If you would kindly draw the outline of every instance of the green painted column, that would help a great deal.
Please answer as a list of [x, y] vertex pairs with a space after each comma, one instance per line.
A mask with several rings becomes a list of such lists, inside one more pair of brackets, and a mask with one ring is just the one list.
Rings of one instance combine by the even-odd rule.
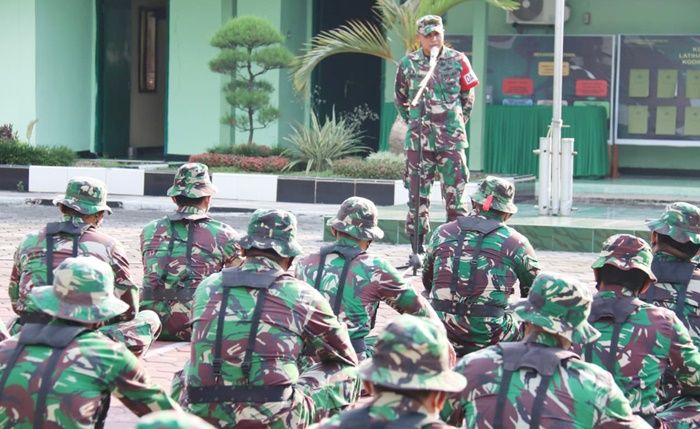
[[483, 144], [484, 140], [485, 126], [486, 91], [487, 59], [488, 31], [487, 27], [489, 7], [486, 1], [478, 1], [473, 3], [473, 25], [472, 66], [480, 81], [480, 85], [476, 89], [476, 98], [470, 121], [470, 132], [469, 141], [470, 145], [468, 162], [470, 170], [482, 171], [484, 163], [484, 149]]
[[36, 95], [36, 6], [34, 0], [0, 0], [0, 52], [2, 52], [2, 65], [0, 69], [0, 124], [11, 123], [21, 139], [25, 140], [25, 130], [28, 123], [37, 117]]
[[182, 155], [200, 153], [212, 146], [219, 144], [223, 134], [220, 122], [223, 113], [221, 107], [221, 90], [225, 81], [221, 75], [211, 71], [207, 63], [217, 55], [217, 49], [210, 46], [209, 41], [222, 24], [222, 0], [170, 0], [169, 15], [169, 50], [167, 126], [168, 130], [167, 155]]

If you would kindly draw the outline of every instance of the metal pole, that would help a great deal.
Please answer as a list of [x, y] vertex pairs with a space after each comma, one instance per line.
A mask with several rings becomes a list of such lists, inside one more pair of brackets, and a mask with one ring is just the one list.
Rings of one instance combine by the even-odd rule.
[[553, 114], [551, 126], [552, 136], [552, 214], [559, 214], [560, 210], [560, 198], [562, 177], [561, 176], [561, 131], [563, 123], [561, 118], [562, 96], [563, 60], [564, 24], [565, 4], [565, 0], [556, 0], [555, 19], [554, 56], [553, 87], [553, 98], [552, 102], [553, 110]]
[[539, 141], [539, 150], [534, 151], [539, 157], [539, 176], [538, 181], [539, 185], [538, 194], [538, 211], [540, 215], [549, 215], [551, 206], [551, 187], [550, 189], [551, 181], [551, 137], [541, 137]]
[[562, 216], [567, 216], [571, 214], [573, 202], [573, 163], [575, 153], [574, 150], [574, 138], [563, 138], [561, 141], [562, 146], [561, 163], [561, 175], [562, 179], [561, 188], [560, 212]]

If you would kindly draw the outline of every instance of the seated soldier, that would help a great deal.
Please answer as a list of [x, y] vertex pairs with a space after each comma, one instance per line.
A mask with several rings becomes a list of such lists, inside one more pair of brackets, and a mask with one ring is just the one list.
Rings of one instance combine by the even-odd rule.
[[207, 166], [199, 163], [187, 163], [180, 167], [167, 193], [177, 205], [175, 212], [151, 222], [142, 229], [140, 239], [144, 270], [142, 308], [154, 310], [162, 320], [163, 331], [159, 339], [189, 341], [191, 332], [189, 321], [193, 294], [199, 283], [206, 277], [234, 263], [238, 253], [237, 243], [238, 235], [231, 227], [210, 217], [208, 213], [212, 197], [216, 192], [216, 187], [211, 183]]
[[688, 203], [676, 202], [667, 207], [660, 219], [647, 222], [648, 228], [652, 231], [651, 238], [653, 257], [651, 268], [657, 280], [640, 298], [646, 302], [672, 310], [688, 330], [695, 345], [700, 349], [700, 269], [692, 260], [700, 250], [700, 208]]
[[633, 411], [652, 424], [664, 427], [677, 427], [674, 422], [690, 414], [695, 415], [686, 422], [700, 425], [700, 402], [689, 398], [681, 398], [669, 404], [661, 404], [659, 399], [662, 376], [667, 369], [671, 370], [684, 395], [700, 395], [700, 353], [691, 340], [688, 331], [672, 311], [643, 302], [637, 298], [656, 280], [651, 269], [652, 253], [648, 244], [640, 238], [625, 233], [609, 237], [605, 242], [599, 257], [592, 265], [597, 283], [598, 292], [595, 296], [589, 320], [602, 335], [598, 341], [584, 345], [576, 345], [575, 349], [589, 362], [596, 364], [608, 370], [629, 400]]
[[458, 392], [464, 388], [466, 381], [462, 375], [451, 370], [454, 357], [443, 326], [434, 321], [409, 315], [402, 315], [390, 322], [379, 336], [373, 356], [360, 365], [359, 372], [367, 391], [371, 392], [373, 397], [370, 402], [358, 408], [344, 412], [313, 428], [320, 429], [380, 429], [384, 428], [427, 429], [453, 428], [439, 419], [439, 413], [449, 392]]
[[526, 237], [504, 223], [518, 210], [513, 201], [515, 190], [512, 183], [500, 178], [488, 176], [481, 182], [477, 191], [471, 198], [474, 211], [468, 216], [463, 216], [442, 225], [434, 232], [427, 246], [423, 274], [423, 284], [430, 294], [430, 302], [447, 328], [448, 337], [460, 356], [496, 343], [500, 341], [511, 341], [519, 337], [519, 329], [506, 309], [508, 299], [520, 289], [521, 295], [526, 296], [533, 280], [539, 271], [539, 266], [535, 252]]
[[94, 257], [65, 258], [54, 271], [53, 286], [35, 287], [24, 298], [36, 308], [40, 308], [51, 320], [44, 324], [29, 323], [23, 324], [19, 335], [0, 343], [0, 428], [81, 428], [102, 427], [109, 407], [110, 395], [114, 394], [132, 411], [139, 416], [158, 410], [181, 409], [163, 390], [148, 381], [145, 369], [137, 358], [121, 344], [113, 341], [96, 330], [99, 325], [127, 311], [129, 306], [114, 295], [114, 277], [110, 266]]
[[301, 258], [296, 265], [296, 277], [305, 281], [323, 294], [331, 304], [335, 314], [347, 325], [354, 348], [360, 360], [371, 355], [366, 339], [374, 325], [379, 303], [383, 301], [400, 313], [405, 313], [434, 318], [439, 322], [436, 314], [425, 298], [418, 294], [403, 279], [400, 273], [384, 259], [378, 256], [370, 256], [366, 252], [373, 240], [383, 238], [383, 232], [377, 225], [377, 209], [372, 201], [360, 197], [351, 197], [343, 202], [336, 216], [327, 222], [336, 241], [333, 245], [321, 248], [320, 252]]
[[17, 333], [23, 323], [44, 323], [49, 318], [25, 299], [33, 287], [52, 283], [54, 269], [65, 259], [72, 256], [93, 256], [106, 263], [112, 268], [116, 295], [129, 306], [126, 312], [113, 320], [106, 322], [99, 330], [117, 342], [122, 342], [137, 356], [144, 354], [160, 332], [161, 324], [156, 314], [150, 310], [139, 311], [139, 290], [133, 280], [125, 250], [119, 241], [99, 230], [105, 214], [113, 211], [107, 206], [107, 186], [99, 180], [87, 177], [76, 177], [69, 180], [65, 195], [54, 200], [62, 215], [62, 222], [50, 222], [43, 228], [26, 236], [16, 250], [9, 285], [9, 293], [13, 309], [19, 317], [10, 328], [11, 333]]
[[520, 342], [506, 342], [469, 354], [460, 360], [454, 370], [466, 377], [467, 385], [463, 390], [449, 396], [440, 416], [449, 423], [466, 428], [575, 428], [579, 429], [598, 428], [649, 428], [647, 424], [633, 414], [629, 403], [608, 372], [584, 361], [570, 349], [572, 345], [591, 344], [601, 335], [586, 320], [591, 308], [592, 295], [588, 288], [562, 276], [551, 273], [540, 273], [533, 282], [528, 298], [514, 305], [514, 316], [524, 323], [525, 339]]
[[[249, 223], [247, 233], [240, 241], [245, 262], [239, 267], [228, 268], [205, 279], [195, 291], [192, 317], [193, 323], [191, 356], [183, 371], [174, 379], [173, 394], [192, 413], [219, 427], [237, 428], [264, 427], [302, 428], [324, 417], [339, 412], [357, 398], [360, 388], [356, 373], [357, 358], [346, 329], [337, 319], [328, 303], [318, 291], [286, 273], [295, 257], [301, 253], [301, 247], [296, 239], [296, 219], [291, 213], [281, 210], [256, 210]], [[319, 363], [302, 372], [296, 363], [303, 348]]]

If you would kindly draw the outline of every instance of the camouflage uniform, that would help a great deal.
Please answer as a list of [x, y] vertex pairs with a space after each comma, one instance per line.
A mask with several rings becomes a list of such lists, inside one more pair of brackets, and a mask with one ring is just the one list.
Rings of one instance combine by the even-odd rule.
[[[206, 277], [230, 265], [236, 260], [238, 252], [237, 245], [238, 235], [234, 229], [219, 221], [211, 219], [205, 208], [189, 206], [179, 206], [175, 212], [152, 222], [145, 226], [141, 233], [141, 248], [144, 270], [142, 308], [154, 310], [161, 319], [164, 329], [159, 339], [189, 341], [191, 332], [189, 321], [193, 294], [198, 284]], [[207, 166], [199, 163], [188, 163], [180, 167], [175, 177], [174, 183], [167, 193], [169, 197], [184, 196], [190, 198], [198, 198], [213, 195], [217, 190], [210, 181]]]
[[138, 359], [121, 344], [113, 341], [94, 329], [95, 324], [112, 319], [128, 310], [129, 306], [114, 295], [114, 278], [110, 266], [94, 257], [80, 256], [63, 260], [56, 270], [52, 286], [34, 287], [27, 297], [28, 301], [54, 318], [49, 324], [26, 323], [18, 335], [0, 343], [0, 428], [93, 428], [100, 419], [104, 419], [109, 405], [110, 393], [114, 395], [134, 413], [140, 416], [158, 410], [181, 409], [164, 391], [148, 381], [144, 368]]
[[465, 387], [466, 381], [462, 375], [451, 370], [449, 344], [443, 327], [433, 321], [409, 315], [403, 315], [389, 323], [379, 337], [374, 356], [362, 363], [359, 369], [361, 378], [384, 389], [375, 393], [371, 401], [362, 407], [345, 412], [313, 428], [320, 429], [335, 429], [362, 428], [366, 429], [393, 428], [438, 429], [453, 428], [432, 415], [420, 401], [401, 392], [408, 390], [420, 390], [438, 392], [459, 392]]
[[521, 295], [526, 296], [533, 280], [539, 271], [539, 265], [533, 248], [525, 237], [501, 221], [500, 214], [493, 210], [506, 213], [516, 213], [518, 208], [513, 204], [514, 188], [512, 184], [502, 179], [489, 176], [482, 181], [472, 199], [482, 205], [479, 212], [442, 225], [433, 233], [426, 249], [423, 274], [423, 284], [430, 293], [430, 301], [447, 328], [448, 336], [460, 355], [472, 352], [501, 341], [518, 340], [519, 330], [511, 315], [506, 309], [508, 298], [520, 290]]
[[140, 418], [137, 423], [135, 429], [215, 429], [215, 427], [209, 424], [200, 418], [196, 416], [187, 413], [175, 411], [158, 411], [146, 415]]
[[348, 234], [338, 236], [334, 245], [322, 248], [320, 252], [302, 258], [296, 265], [296, 277], [306, 282], [321, 292], [331, 304], [334, 312], [347, 326], [356, 352], [361, 359], [369, 356], [371, 351], [365, 341], [373, 327], [380, 301], [383, 301], [400, 313], [406, 313], [433, 318], [438, 321], [437, 316], [425, 299], [406, 284], [401, 275], [389, 262], [378, 256], [370, 256], [360, 248], [358, 240], [373, 240], [382, 238], [384, 233], [377, 225], [377, 209], [372, 201], [359, 197], [352, 197], [343, 202], [336, 216], [328, 221], [328, 226], [341, 233]]
[[529, 334], [524, 341], [516, 343], [502, 343], [467, 355], [458, 362], [454, 370], [464, 375], [467, 381], [466, 389], [449, 397], [441, 414], [448, 423], [459, 424], [465, 419], [465, 428], [644, 428], [649, 426], [633, 415], [629, 404], [609, 373], [581, 360], [578, 355], [560, 346], [560, 341], [566, 340], [575, 344], [591, 343], [600, 335], [586, 320], [591, 308], [592, 295], [587, 288], [561, 276], [542, 272], [534, 281], [528, 298], [515, 304], [513, 310], [516, 318], [540, 329]]
[[[633, 411], [649, 421], [654, 421], [654, 415], [669, 427], [683, 427], [666, 424], [679, 414], [687, 413], [691, 409], [695, 414], [694, 423], [700, 423], [700, 404], [693, 400], [686, 400], [664, 405], [659, 404], [659, 390], [662, 376], [667, 369], [671, 369], [684, 392], [691, 395], [700, 394], [700, 354], [691, 341], [688, 331], [670, 310], [645, 303], [634, 296], [632, 291], [622, 286], [604, 283], [603, 288], [595, 296], [589, 321], [603, 334], [598, 341], [584, 346], [576, 344], [575, 348], [586, 360], [607, 369], [628, 398]], [[652, 251], [644, 240], [628, 234], [620, 234], [609, 237], [604, 244], [599, 257], [592, 265], [598, 280], [598, 270], [606, 264], [625, 271], [635, 269], [643, 271], [653, 281], [655, 277], [651, 270]], [[663, 414], [656, 414], [663, 409]]]
[[[357, 360], [346, 329], [333, 314], [328, 302], [313, 288], [285, 273], [278, 263], [267, 257], [248, 255], [239, 268], [228, 268], [205, 279], [196, 290], [193, 305], [193, 329], [190, 361], [181, 375], [174, 380], [174, 394], [188, 410], [216, 426], [237, 427], [300, 428], [340, 410], [353, 402], [360, 391], [355, 367]], [[244, 249], [271, 249], [283, 257], [291, 258], [301, 254], [301, 247], [296, 240], [296, 219], [291, 213], [280, 210], [258, 210], [253, 215], [241, 244]], [[319, 363], [301, 374], [296, 361], [305, 346]]]
[[[117, 297], [129, 305], [129, 309], [120, 317], [101, 327], [100, 331], [116, 341], [125, 343], [130, 350], [139, 356], [145, 353], [159, 333], [161, 325], [157, 315], [151, 311], [139, 311], [139, 290], [132, 278], [125, 250], [119, 241], [99, 231], [98, 227], [87, 223], [79, 216], [63, 215], [62, 222], [53, 222], [36, 232], [31, 233], [24, 238], [16, 250], [9, 285], [9, 294], [13, 309], [19, 316], [10, 332], [17, 333], [22, 323], [39, 322], [45, 321], [46, 317], [39, 309], [27, 302], [26, 297], [33, 287], [52, 283], [52, 270], [68, 257], [80, 255], [95, 257], [111, 266], [115, 277], [115, 290]], [[55, 199], [54, 204], [63, 205], [85, 215], [89, 215], [104, 211], [111, 213], [111, 209], [107, 205], [107, 193], [105, 184], [99, 180], [87, 177], [76, 177], [69, 181], [65, 196]], [[50, 260], [51, 270], [47, 269]]]
[[[695, 345], [700, 349], [700, 269], [689, 259], [673, 253], [669, 250], [660, 250], [654, 249], [654, 256], [652, 262], [652, 270], [657, 279], [656, 283], [650, 287], [646, 293], [640, 296], [642, 300], [672, 310], [688, 330]], [[700, 245], [700, 208], [687, 203], [679, 202], [668, 206], [660, 219], [647, 222], [649, 229], [657, 234], [666, 235], [680, 243], [692, 242]]]
[[[408, 54], [400, 61], [395, 80], [395, 104], [399, 114], [408, 125], [404, 148], [407, 156], [404, 185], [409, 191], [406, 231], [410, 234], [414, 228], [414, 220], [416, 193], [420, 194], [419, 205], [420, 233], [425, 234], [429, 229], [430, 190], [435, 179], [439, 175], [448, 221], [466, 213], [463, 198], [464, 189], [469, 177], [464, 151], [468, 145], [465, 127], [471, 113], [474, 100], [472, 89], [479, 83], [466, 56], [460, 52], [443, 46], [438, 58], [433, 77], [429, 80], [420, 102], [415, 106], [409, 106], [417, 92], [421, 82], [430, 69], [429, 57], [420, 49]], [[417, 21], [418, 33], [425, 36], [435, 31], [444, 33], [441, 17], [428, 14]]]

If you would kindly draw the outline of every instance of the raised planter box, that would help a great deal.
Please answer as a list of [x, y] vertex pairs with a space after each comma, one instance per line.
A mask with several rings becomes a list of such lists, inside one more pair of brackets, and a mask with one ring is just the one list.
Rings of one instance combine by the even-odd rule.
[[[224, 173], [212, 173], [212, 180], [219, 188], [218, 198], [253, 201], [331, 204], [339, 204], [350, 196], [360, 196], [370, 199], [380, 206], [387, 206], [405, 204], [408, 199], [408, 193], [401, 180], [379, 180], [343, 178], [280, 176], [265, 174]], [[165, 196], [167, 189], [173, 184], [174, 173], [127, 168], [27, 166], [0, 166], [0, 190], [63, 193], [69, 178], [79, 176], [88, 176], [97, 178], [106, 182], [110, 195], [132, 195]], [[535, 176], [530, 176], [505, 177], [516, 184], [516, 202], [535, 200]], [[435, 182], [431, 194], [431, 202], [441, 202], [440, 182]], [[478, 184], [473, 182], [466, 185], [465, 194], [469, 195], [475, 191]]]

